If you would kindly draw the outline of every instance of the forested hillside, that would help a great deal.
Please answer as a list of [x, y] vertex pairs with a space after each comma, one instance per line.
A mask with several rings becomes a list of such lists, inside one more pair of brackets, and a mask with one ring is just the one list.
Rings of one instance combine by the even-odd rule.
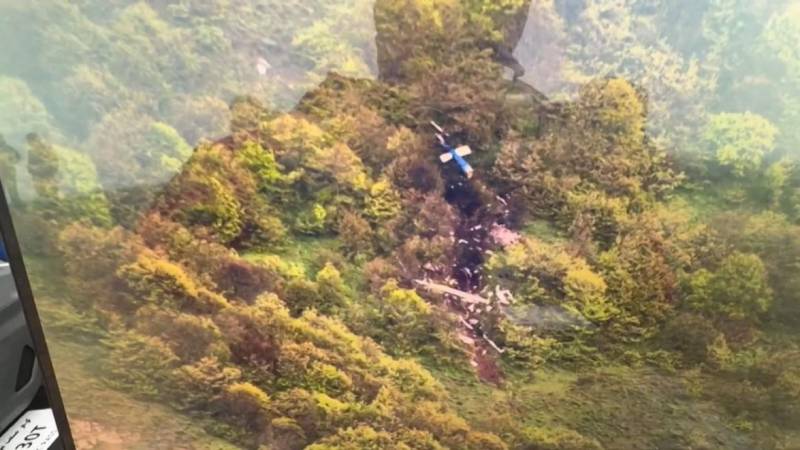
[[[15, 43], [0, 55], [0, 122], [2, 170], [49, 337], [55, 344], [55, 366], [79, 370], [64, 348], [86, 348], [80, 364], [99, 384], [144, 402], [156, 403], [234, 446], [263, 450], [340, 449], [568, 450], [633, 448], [788, 449], [800, 447], [800, 58], [800, 6], [789, 1], [407, 0], [280, 2], [261, 0], [51, 2], [0, 2], [2, 41]], [[456, 145], [469, 145], [475, 175], [468, 179], [454, 163], [442, 164], [430, 120], [442, 125]], [[81, 421], [103, 420], [88, 409], [67, 397], [67, 410]], [[157, 436], [136, 436], [140, 448], [156, 448]], [[200, 438], [188, 448], [218, 448]]]

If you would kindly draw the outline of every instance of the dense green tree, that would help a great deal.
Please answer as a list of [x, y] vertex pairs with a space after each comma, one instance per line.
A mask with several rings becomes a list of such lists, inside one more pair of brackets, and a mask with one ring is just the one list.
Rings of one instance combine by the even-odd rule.
[[140, 335], [134, 332], [125, 332], [110, 341], [111, 351], [107, 361], [108, 369], [113, 375], [113, 383], [119, 386], [133, 389], [141, 395], [155, 397], [165, 392], [168, 385], [168, 380], [173, 369], [177, 368], [179, 360], [164, 341], [158, 338]]
[[693, 292], [688, 301], [698, 310], [721, 314], [734, 319], [742, 320], [746, 319], [753, 320], [768, 310], [772, 303], [772, 292], [768, 285], [767, 274], [764, 264], [758, 256], [752, 254], [734, 253], [723, 260], [717, 270], [713, 273], [703, 270], [694, 274], [690, 283]]
[[95, 167], [90, 158], [86, 155], [68, 148], [56, 146], [54, 150], [58, 159], [59, 169], [58, 198], [58, 206], [53, 209], [61, 216], [57, 220], [63, 224], [84, 219], [97, 226], [109, 226], [113, 224], [108, 201], [99, 182]]
[[26, 136], [26, 140], [28, 145], [28, 171], [31, 176], [36, 194], [44, 201], [52, 201], [57, 198], [58, 192], [59, 159], [53, 145], [37, 134], [31, 133]]
[[761, 168], [764, 160], [774, 149], [777, 130], [772, 124], [763, 117], [750, 113], [738, 114], [722, 113], [711, 117], [704, 133], [705, 140], [718, 164], [729, 169], [733, 173], [738, 176], [750, 175], [755, 171]]
[[434, 316], [431, 306], [417, 294], [413, 291], [399, 288], [396, 282], [389, 282], [383, 288], [378, 302], [376, 320], [380, 321], [378, 328], [381, 337], [380, 339], [393, 354], [406, 354], [420, 351], [423, 347], [432, 343], [432, 336], [435, 331]]
[[796, 269], [800, 255], [800, 235], [796, 226], [789, 223], [784, 216], [771, 212], [766, 212], [758, 215], [744, 216], [737, 214], [725, 214], [715, 218], [714, 227], [722, 236], [728, 245], [746, 254], [757, 254], [766, 268], [770, 286], [774, 292], [775, 317], [781, 320], [790, 322], [798, 320], [800, 300], [796, 277], [790, 276]]

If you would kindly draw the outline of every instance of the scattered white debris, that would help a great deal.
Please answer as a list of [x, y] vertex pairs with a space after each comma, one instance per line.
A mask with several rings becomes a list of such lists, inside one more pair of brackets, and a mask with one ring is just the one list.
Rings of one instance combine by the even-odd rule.
[[495, 294], [498, 299], [498, 303], [502, 305], [510, 305], [513, 301], [513, 297], [509, 289], [501, 289], [499, 285], [495, 285]]
[[505, 349], [501, 349], [497, 344], [490, 339], [485, 336], [483, 336], [483, 339], [493, 347], [497, 352], [501, 354], [505, 352]]
[[429, 280], [413, 280], [420, 287], [437, 294], [449, 294], [459, 298], [463, 303], [480, 303], [485, 305], [489, 305], [489, 301], [479, 295], [473, 294], [441, 284], [435, 283]]
[[256, 61], [256, 66], [255, 66], [257, 71], [261, 76], [265, 76], [270, 68], [272, 67], [270, 63], [264, 58], [263, 57], [259, 57]]

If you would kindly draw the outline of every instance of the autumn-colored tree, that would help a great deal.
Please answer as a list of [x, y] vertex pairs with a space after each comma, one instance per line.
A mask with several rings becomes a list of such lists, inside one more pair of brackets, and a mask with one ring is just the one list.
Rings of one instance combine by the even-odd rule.
[[356, 213], [351, 211], [346, 211], [342, 216], [337, 227], [337, 232], [341, 238], [344, 253], [353, 258], [364, 258], [368, 256], [372, 250], [373, 246], [372, 242], [373, 236], [373, 232], [368, 222]]
[[[624, 212], [633, 206], [670, 190], [675, 182], [675, 176], [661, 151], [644, 140], [645, 109], [641, 98], [632, 85], [620, 78], [593, 82], [585, 86], [578, 101], [565, 107], [564, 116], [545, 123], [542, 136], [534, 140], [508, 139], [499, 153], [494, 169], [497, 177], [516, 191], [535, 215], [551, 218], [557, 218], [567, 225], [580, 218], [581, 202], [574, 202], [582, 198], [594, 198], [586, 205], [593, 208], [599, 203], [618, 204], [608, 209]], [[620, 217], [612, 217], [611, 221], [618, 221]], [[604, 198], [603, 202], [597, 202], [597, 197]]]

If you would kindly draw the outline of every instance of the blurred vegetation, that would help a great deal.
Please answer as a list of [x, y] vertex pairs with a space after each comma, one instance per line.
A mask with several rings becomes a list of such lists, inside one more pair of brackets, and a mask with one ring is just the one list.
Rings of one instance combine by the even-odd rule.
[[[797, 152], [800, 111], [800, 9], [790, 1], [412, 0], [278, 2], [273, 0], [0, 2], [0, 38], [15, 43], [0, 55], [0, 167], [25, 250], [38, 262], [31, 268], [49, 333], [68, 349], [82, 342], [98, 352], [90, 371], [107, 386], [144, 400], [170, 405], [219, 438], [252, 449], [474, 449], [731, 448], [787, 449], [800, 447], [800, 171]], [[486, 251], [484, 286], [492, 306], [475, 325], [505, 352], [490, 354], [502, 376], [492, 385], [476, 376], [475, 346], [465, 339], [460, 318], [448, 304], [413, 287], [414, 278], [446, 279], [459, 256], [455, 237], [468, 221], [468, 206], [448, 197], [459, 178], [438, 163], [427, 123], [437, 120], [473, 152], [472, 200], [487, 206], [500, 193], [510, 209], [505, 225], [521, 234], [515, 243]], [[512, 51], [525, 30], [536, 42]], [[505, 305], [493, 293], [507, 289], [513, 296]]]

